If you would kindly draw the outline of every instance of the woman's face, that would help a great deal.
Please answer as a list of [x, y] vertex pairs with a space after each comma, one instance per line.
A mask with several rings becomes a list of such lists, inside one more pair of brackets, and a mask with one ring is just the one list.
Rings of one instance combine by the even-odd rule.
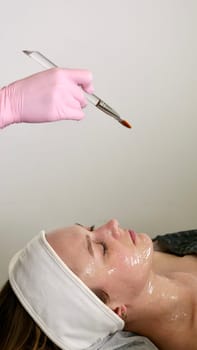
[[148, 283], [149, 276], [151, 269], [153, 249], [152, 241], [148, 235], [144, 234], [136, 234], [124, 229], [120, 228], [117, 220], [112, 220], [91, 232], [88, 228], [77, 225], [57, 230], [47, 235], [47, 239], [53, 248], [60, 257], [83, 282], [91, 289], [102, 289], [110, 296], [110, 306], [113, 310], [117, 303], [126, 303], [131, 301], [131, 298], [135, 299]]

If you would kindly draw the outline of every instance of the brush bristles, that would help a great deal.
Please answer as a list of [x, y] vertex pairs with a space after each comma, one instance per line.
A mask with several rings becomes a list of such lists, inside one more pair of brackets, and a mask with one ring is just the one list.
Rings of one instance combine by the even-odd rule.
[[122, 119], [120, 123], [124, 126], [128, 128], [132, 128], [132, 126], [127, 122], [129, 121], [123, 120]]

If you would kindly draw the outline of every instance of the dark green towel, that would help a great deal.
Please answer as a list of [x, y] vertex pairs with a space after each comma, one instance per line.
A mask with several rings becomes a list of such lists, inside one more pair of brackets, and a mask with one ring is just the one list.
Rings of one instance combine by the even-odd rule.
[[182, 231], [174, 233], [168, 233], [163, 235], [159, 235], [154, 238], [153, 241], [155, 245], [155, 250], [157, 250], [168, 253], [174, 254], [178, 256], [182, 256], [194, 254], [197, 254], [197, 230], [193, 228], [193, 230]]

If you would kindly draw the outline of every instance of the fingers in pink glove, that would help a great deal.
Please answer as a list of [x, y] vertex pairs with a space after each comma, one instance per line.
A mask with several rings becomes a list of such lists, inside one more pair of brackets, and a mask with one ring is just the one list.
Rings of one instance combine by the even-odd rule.
[[82, 110], [87, 104], [83, 89], [90, 94], [94, 91], [92, 83], [92, 73], [86, 70], [76, 70], [57, 68], [54, 68], [38, 73], [21, 80], [15, 82], [0, 90], [0, 128], [13, 123], [24, 122], [32, 123], [49, 122], [65, 119], [79, 120], [84, 118], [84, 113]]
[[[92, 73], [90, 71], [86, 70], [58, 68], [52, 68], [54, 69], [50, 69], [51, 73], [52, 73], [55, 84], [60, 85], [62, 85], [63, 90], [64, 88], [65, 95], [68, 95], [68, 89], [70, 93], [78, 102], [79, 100], [81, 108], [87, 107], [87, 100], [84, 94], [83, 90], [88, 93], [90, 94], [94, 92], [93, 81]], [[69, 79], [69, 89], [67, 83]]]
[[94, 92], [93, 81], [93, 77], [91, 72], [87, 70], [81, 70], [77, 69], [79, 70], [66, 70], [66, 74], [70, 74], [69, 75], [74, 82], [82, 87], [87, 93], [91, 94]]
[[81, 108], [85, 108], [87, 105], [87, 100], [80, 86], [79, 86], [74, 83], [73, 84], [73, 85], [71, 89], [72, 94], [73, 98], [77, 100], [80, 104]]
[[[63, 120], [65, 119], [65, 115], [69, 115], [71, 120], [79, 120], [83, 119], [85, 115], [82, 109], [82, 101], [79, 100], [79, 94], [75, 97], [72, 91], [71, 95], [70, 93], [69, 99], [67, 95], [67, 94], [63, 88], [62, 93], [59, 92], [57, 98], [59, 101], [58, 103], [54, 101], [55, 102], [54, 104], [56, 107], [53, 114], [57, 113], [57, 120]], [[81, 88], [79, 88], [80, 92], [82, 95], [83, 100], [85, 100], [85, 99], [81, 90]], [[83, 102], [83, 106], [85, 107], [85, 102]]]
[[[67, 107], [66, 110], [66, 114], [69, 115], [70, 115], [70, 120], [78, 120], [76, 121], [82, 120], [85, 116], [84, 112], [80, 109], [82, 108]], [[65, 120], [65, 112], [63, 109], [62, 113], [60, 110], [57, 115], [56, 120]]]

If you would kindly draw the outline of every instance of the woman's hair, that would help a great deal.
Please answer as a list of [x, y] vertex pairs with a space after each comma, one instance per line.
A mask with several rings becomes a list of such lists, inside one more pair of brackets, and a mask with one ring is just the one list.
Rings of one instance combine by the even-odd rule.
[[60, 348], [51, 341], [43, 332], [37, 325], [29, 315], [20, 303], [11, 288], [9, 281], [7, 281], [0, 293], [0, 349], [3, 350], [60, 350]]
[[[1, 327], [0, 332], [0, 350], [60, 350], [60, 348], [51, 341], [44, 333], [29, 315], [23, 307], [14, 293], [10, 285], [9, 281], [7, 281], [0, 293], [0, 323]], [[108, 295], [103, 291], [99, 289], [92, 290], [104, 303], [107, 303]]]

